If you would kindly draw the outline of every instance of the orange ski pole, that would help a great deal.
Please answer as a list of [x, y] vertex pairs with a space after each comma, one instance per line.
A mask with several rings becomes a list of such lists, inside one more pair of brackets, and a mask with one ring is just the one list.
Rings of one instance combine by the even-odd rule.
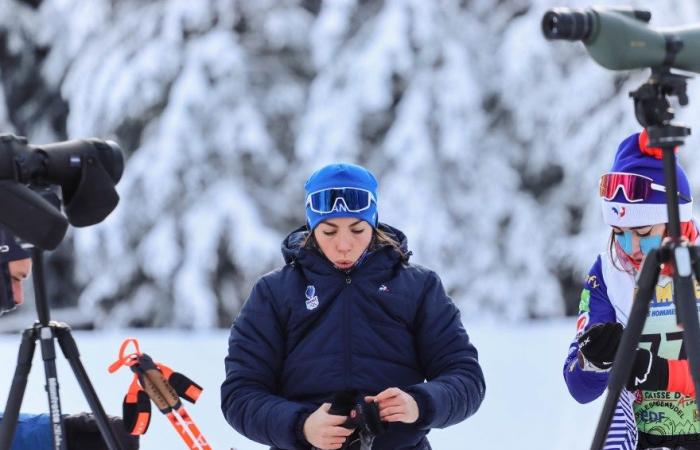
[[196, 440], [198, 444], [202, 450], [213, 450], [189, 414], [182, 405], [176, 412], [187, 426], [191, 434]]
[[200, 450], [199, 446], [195, 444], [193, 437], [192, 438], [184, 427], [178, 420], [175, 415], [172, 411], [165, 414], [169, 421], [173, 426], [178, 434], [182, 439], [190, 450]]

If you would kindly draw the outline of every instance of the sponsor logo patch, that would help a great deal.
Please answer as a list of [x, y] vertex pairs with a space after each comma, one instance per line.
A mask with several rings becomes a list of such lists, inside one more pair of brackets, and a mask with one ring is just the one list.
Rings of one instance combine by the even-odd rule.
[[586, 278], [585, 282], [593, 289], [597, 289], [600, 285], [598, 282], [597, 277], [596, 275], [588, 275]]
[[306, 289], [305, 293], [306, 301], [306, 308], [309, 310], [313, 310], [319, 306], [319, 302], [318, 298], [315, 293], [315, 286], [309, 285]]
[[620, 218], [622, 218], [624, 217], [626, 212], [626, 208], [624, 207], [620, 207], [619, 209], [616, 207], [612, 207], [612, 212]]
[[584, 313], [579, 315], [576, 325], [577, 333], [577, 337], [581, 335], [585, 329], [586, 326], [589, 322], [589, 314], [590, 313], [586, 312]]
[[583, 289], [581, 293], [579, 307], [579, 313], [589, 312], [590, 310], [590, 291], [587, 289]]

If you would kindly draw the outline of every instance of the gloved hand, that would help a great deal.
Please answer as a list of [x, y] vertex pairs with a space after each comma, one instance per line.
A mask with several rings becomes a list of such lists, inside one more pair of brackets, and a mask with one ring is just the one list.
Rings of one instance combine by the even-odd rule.
[[387, 425], [381, 420], [378, 405], [376, 402], [369, 401], [356, 390], [350, 390], [337, 392], [333, 397], [328, 413], [332, 415], [339, 415], [347, 417], [346, 421], [339, 426], [355, 431], [347, 437], [347, 438], [340, 448], [343, 450], [358, 450], [371, 447], [376, 435], [380, 434], [386, 431]]
[[635, 356], [630, 377], [627, 383], [627, 389], [632, 390], [667, 390], [669, 379], [669, 367], [668, 360], [652, 354], [649, 350], [643, 349], [636, 349]]
[[[68, 450], [109, 450], [98, 428], [97, 423], [92, 413], [79, 413], [65, 416], [64, 421], [67, 445]], [[113, 416], [107, 416], [109, 424], [117, 441], [124, 450], [138, 450], [139, 446], [139, 438], [136, 436], [131, 436], [124, 427], [121, 418]]]
[[606, 322], [593, 325], [577, 339], [579, 348], [577, 356], [579, 366], [585, 371], [604, 372], [608, 372], [611, 368], [623, 331], [623, 326], [619, 323]]
[[355, 390], [337, 392], [333, 397], [331, 406], [329, 410], [329, 414], [342, 415], [348, 417], [347, 421], [341, 425], [346, 428], [361, 431], [373, 436], [383, 433], [386, 429], [386, 424], [381, 421], [378, 404], [367, 400]]

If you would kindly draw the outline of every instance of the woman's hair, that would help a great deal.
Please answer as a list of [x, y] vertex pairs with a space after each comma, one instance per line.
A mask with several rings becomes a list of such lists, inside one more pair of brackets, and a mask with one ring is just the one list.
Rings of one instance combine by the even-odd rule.
[[[392, 234], [378, 228], [374, 228], [372, 239], [368, 247], [368, 251], [374, 251], [386, 246], [392, 247], [400, 256], [403, 262], [407, 262], [409, 258], [409, 254], [402, 249], [400, 245], [396, 240]], [[303, 248], [320, 250], [320, 249], [312, 231], [310, 230], [300, 245]]]
[[385, 246], [390, 246], [400, 255], [402, 262], [407, 262], [409, 255], [405, 252], [403, 250], [400, 245], [396, 240], [394, 236], [376, 227], [374, 230], [372, 242], [370, 244], [369, 249], [372, 251], [376, 250]]

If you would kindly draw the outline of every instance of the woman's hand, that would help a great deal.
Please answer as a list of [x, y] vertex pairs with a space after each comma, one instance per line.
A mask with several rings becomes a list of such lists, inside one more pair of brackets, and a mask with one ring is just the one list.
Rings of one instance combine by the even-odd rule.
[[303, 430], [306, 440], [315, 447], [320, 449], [329, 450], [340, 449], [347, 438], [354, 430], [345, 428], [341, 426], [347, 419], [347, 416], [333, 415], [328, 413], [331, 403], [324, 403], [305, 420]]
[[419, 411], [418, 406], [414, 398], [409, 394], [396, 387], [392, 387], [385, 390], [375, 396], [369, 396], [365, 397], [365, 401], [370, 402], [372, 401], [378, 404], [380, 419], [387, 422], [401, 422], [409, 424], [414, 423], [419, 419]]

